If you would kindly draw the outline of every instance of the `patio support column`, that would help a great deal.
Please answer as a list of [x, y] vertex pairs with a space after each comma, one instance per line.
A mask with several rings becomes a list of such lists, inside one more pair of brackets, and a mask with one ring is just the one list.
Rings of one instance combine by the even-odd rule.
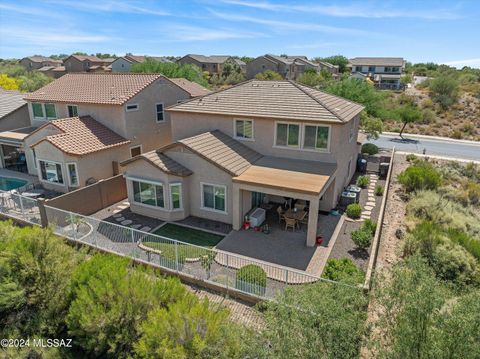
[[242, 225], [242, 205], [243, 207], [241, 191], [236, 183], [233, 183], [232, 194], [232, 215], [233, 217], [232, 222], [232, 226], [234, 230], [240, 230], [240, 229]]
[[318, 216], [319, 204], [319, 198], [315, 197], [309, 198], [309, 209], [308, 222], [307, 239], [306, 244], [309, 248], [315, 246], [317, 233]]

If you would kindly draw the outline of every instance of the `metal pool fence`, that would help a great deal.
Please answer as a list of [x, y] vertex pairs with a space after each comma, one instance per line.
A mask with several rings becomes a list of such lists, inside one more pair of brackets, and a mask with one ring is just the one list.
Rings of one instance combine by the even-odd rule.
[[[131, 258], [137, 261], [209, 284], [231, 291], [235, 291], [251, 296], [268, 299], [273, 298], [289, 286], [316, 282], [323, 279], [311, 275], [305, 272], [245, 257], [228, 252], [202, 247], [124, 226], [52, 207], [46, 206], [39, 201], [10, 192], [0, 191], [0, 213], [5, 216], [17, 219], [35, 225], [51, 227], [54, 233], [75, 242], [81, 243], [108, 252]], [[240, 269], [248, 265], [255, 265], [262, 268], [266, 275], [258, 275], [258, 271], [252, 270], [242, 270], [241, 277], [237, 276]]]

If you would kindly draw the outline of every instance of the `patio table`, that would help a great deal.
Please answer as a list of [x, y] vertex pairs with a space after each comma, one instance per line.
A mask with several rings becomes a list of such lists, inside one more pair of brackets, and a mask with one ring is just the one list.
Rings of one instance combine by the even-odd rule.
[[294, 210], [290, 209], [288, 209], [284, 214], [285, 217], [294, 219], [298, 221], [302, 219], [303, 219], [304, 215], [305, 215], [306, 211], [302, 210], [298, 210], [295, 212]]
[[45, 191], [41, 189], [37, 189], [36, 191], [35, 189], [26, 192], [22, 192], [21, 195], [26, 197], [35, 199], [44, 195], [45, 193]]

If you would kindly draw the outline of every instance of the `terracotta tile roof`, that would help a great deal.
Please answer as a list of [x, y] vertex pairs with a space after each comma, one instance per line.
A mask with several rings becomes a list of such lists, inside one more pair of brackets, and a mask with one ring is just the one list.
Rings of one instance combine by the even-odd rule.
[[132, 162], [139, 160], [144, 160], [166, 173], [183, 177], [191, 175], [193, 172], [187, 168], [172, 159], [163, 153], [159, 149], [154, 151], [146, 152], [127, 160], [122, 162], [120, 166], [125, 166]]
[[397, 66], [402, 67], [404, 64], [404, 59], [400, 57], [357, 57], [349, 60], [351, 65], [355, 65], [376, 66]]
[[43, 101], [73, 103], [86, 103], [101, 104], [122, 105], [138, 93], [162, 76], [161, 74], [141, 74], [119, 73], [112, 74], [98, 73], [72, 73], [65, 75], [36, 91], [26, 95], [25, 99], [29, 101]]
[[104, 60], [95, 56], [85, 55], [72, 55], [68, 57], [73, 57], [82, 62], [87, 60], [93, 62], [103, 62]]
[[0, 119], [28, 104], [23, 100], [24, 94], [18, 91], [12, 90], [4, 90], [0, 87]]
[[170, 145], [164, 148], [165, 149], [180, 144], [184, 146], [190, 150], [233, 176], [238, 176], [251, 166], [253, 163], [262, 157], [262, 155], [229, 136], [218, 130], [216, 130], [180, 140], [175, 144]]
[[47, 141], [65, 153], [74, 156], [80, 156], [128, 144], [131, 142], [119, 135], [89, 116], [84, 116], [53, 120], [43, 125], [35, 131], [30, 134], [29, 136], [47, 126], [52, 125], [59, 129], [60, 133], [47, 136], [30, 147], [33, 147], [43, 141]]
[[342, 123], [349, 121], [363, 110], [363, 106], [340, 97], [325, 93], [321, 91], [289, 81], [271, 81], [251, 80], [226, 89], [215, 92], [200, 98], [191, 100], [171, 107], [167, 110], [174, 112], [183, 112], [217, 114], [236, 116], [271, 118], [290, 120], [297, 120]]
[[44, 62], [48, 61], [54, 63], [60, 64], [63, 62], [60, 60], [58, 60], [47, 57], [41, 56], [30, 56], [25, 58], [28, 59], [33, 62]]
[[232, 56], [224, 55], [214, 55], [210, 56], [194, 54], [188, 54], [184, 57], [190, 57], [194, 59], [199, 62], [206, 63], [223, 63]]
[[150, 58], [156, 61], [164, 63], [169, 63], [173, 62], [171, 61], [165, 57], [150, 56], [132, 55], [127, 55], [123, 58], [127, 60], [127, 61], [141, 63], [145, 61], [147, 59], [145, 58]]
[[188, 80], [183, 78], [170, 78], [169, 80], [190, 94], [191, 97], [195, 97], [207, 95], [207, 94], [211, 93], [211, 91], [197, 83]]

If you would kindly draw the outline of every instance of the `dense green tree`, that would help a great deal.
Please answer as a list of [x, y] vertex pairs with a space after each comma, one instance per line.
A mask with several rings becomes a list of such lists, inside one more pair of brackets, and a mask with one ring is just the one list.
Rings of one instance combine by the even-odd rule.
[[259, 80], [270, 80], [268, 81], [282, 80], [283, 78], [280, 74], [274, 71], [270, 70], [266, 70], [266, 71], [259, 73], [255, 75], [255, 78]]
[[361, 342], [365, 331], [366, 309], [367, 299], [359, 288], [325, 282], [320, 282], [313, 284], [289, 288], [274, 301], [266, 303], [265, 319], [266, 323], [264, 329], [246, 343], [248, 353], [250, 358], [301, 358], [307, 359], [330, 358], [358, 358]]
[[172, 278], [159, 280], [151, 272], [129, 268], [127, 259], [97, 254], [88, 261], [80, 265], [73, 278], [73, 299], [67, 317], [68, 331], [75, 339], [76, 344], [83, 348], [89, 355], [115, 358], [128, 357], [132, 351], [134, 344], [139, 337], [139, 324], [146, 319], [149, 311], [168, 306], [186, 296], [186, 291], [177, 279]]
[[208, 87], [208, 82], [203, 76], [201, 69], [194, 65], [186, 64], [183, 65], [175, 63], [163, 63], [155, 60], [151, 58], [147, 58], [143, 63], [134, 64], [131, 68], [131, 71], [137, 73], [160, 73], [170, 78], [184, 78], [191, 81], [195, 82], [205, 87]]
[[53, 78], [46, 75], [42, 73], [34, 71], [31, 71], [26, 74], [19, 77], [20, 83], [20, 90], [24, 92], [32, 92], [37, 90], [41, 88], [54, 80]]
[[409, 124], [414, 123], [418, 121], [423, 117], [422, 113], [418, 108], [417, 106], [407, 104], [402, 106], [401, 106], [397, 109], [398, 115], [403, 125], [400, 131], [399, 135], [402, 139], [403, 137], [402, 135], [404, 130], [408, 123]]
[[448, 76], [439, 76], [431, 80], [429, 84], [429, 89], [432, 100], [438, 103], [444, 109], [448, 109], [454, 102], [455, 104], [458, 94], [458, 84], [457, 80], [452, 77]]
[[373, 139], [378, 139], [383, 130], [383, 123], [380, 119], [369, 116], [364, 112], [361, 113], [360, 122], [360, 128], [366, 135], [368, 140]]

